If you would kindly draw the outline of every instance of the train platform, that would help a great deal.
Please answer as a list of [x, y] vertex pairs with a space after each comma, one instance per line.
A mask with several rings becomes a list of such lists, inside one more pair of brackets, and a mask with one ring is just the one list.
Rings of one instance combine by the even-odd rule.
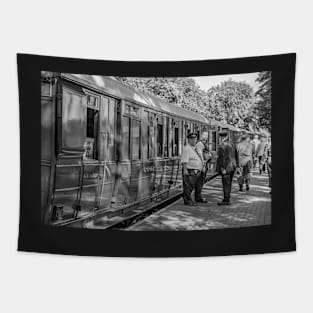
[[219, 176], [204, 186], [203, 191], [203, 197], [207, 199], [208, 203], [192, 206], [184, 205], [181, 198], [177, 201], [131, 226], [126, 229], [133, 231], [165, 231], [202, 230], [244, 227], [267, 225], [271, 224], [271, 200], [270, 189], [268, 186], [268, 174], [260, 175], [257, 170], [254, 170], [249, 191], [239, 192], [239, 190], [236, 178], [234, 178], [231, 197], [231, 205], [227, 206], [218, 206], [217, 202], [221, 201], [223, 196], [221, 177]]

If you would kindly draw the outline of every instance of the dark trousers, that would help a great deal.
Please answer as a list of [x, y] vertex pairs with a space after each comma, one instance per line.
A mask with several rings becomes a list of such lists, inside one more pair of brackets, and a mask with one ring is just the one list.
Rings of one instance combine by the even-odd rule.
[[228, 202], [230, 201], [230, 197], [232, 185], [233, 175], [234, 177], [234, 171], [231, 172], [224, 175], [222, 175], [222, 181], [224, 197], [223, 201]]
[[258, 157], [259, 161], [259, 170], [260, 174], [264, 173], [265, 171], [265, 158], [264, 156], [260, 156]]
[[269, 187], [272, 187], [272, 167], [271, 162], [268, 162], [267, 166], [269, 179]]
[[201, 193], [203, 185], [203, 176], [201, 172], [197, 174], [195, 174], [183, 175], [183, 195], [184, 203], [188, 203], [193, 202], [191, 195], [192, 192], [195, 188], [195, 201], [201, 201], [202, 197], [201, 198]]
[[256, 168], [257, 162], [258, 162], [258, 158], [256, 157], [254, 157], [253, 162], [253, 168]]
[[245, 183], [247, 186], [248, 187], [250, 183], [251, 173], [251, 169], [253, 165], [252, 166], [252, 161], [248, 161], [244, 166], [241, 166], [241, 174], [238, 178], [238, 183], [240, 188], [242, 188], [243, 184]]
[[198, 184], [198, 188], [196, 190], [197, 192], [195, 193], [196, 197], [196, 201], [201, 200], [202, 200], [202, 195], [201, 197], [203, 187], [205, 182], [206, 175], [207, 174], [202, 171], [201, 172]]

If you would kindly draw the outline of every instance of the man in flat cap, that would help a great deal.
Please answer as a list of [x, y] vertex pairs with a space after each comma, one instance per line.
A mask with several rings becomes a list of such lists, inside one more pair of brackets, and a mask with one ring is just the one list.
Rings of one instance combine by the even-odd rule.
[[241, 192], [243, 192], [243, 185], [246, 184], [246, 191], [249, 191], [250, 188], [251, 170], [253, 166], [253, 162], [255, 153], [254, 146], [250, 141], [250, 136], [247, 134], [243, 134], [241, 137], [241, 142], [236, 146], [238, 157], [238, 162], [239, 170], [240, 174], [238, 178], [239, 190]]
[[201, 192], [203, 181], [202, 171], [203, 169], [203, 161], [201, 156], [195, 148], [197, 141], [197, 135], [194, 133], [190, 133], [187, 137], [188, 141], [187, 145], [184, 146], [182, 151], [181, 160], [183, 175], [183, 197], [185, 205], [196, 205], [196, 203], [192, 200], [191, 195], [192, 191], [195, 189], [195, 202], [206, 202], [201, 196]]
[[221, 174], [222, 178], [223, 192], [224, 197], [222, 201], [217, 204], [219, 205], [230, 205], [230, 197], [233, 177], [236, 169], [238, 165], [238, 156], [236, 152], [235, 145], [229, 139], [229, 134], [226, 135], [221, 144], [219, 145], [218, 150], [217, 167], [217, 171]]

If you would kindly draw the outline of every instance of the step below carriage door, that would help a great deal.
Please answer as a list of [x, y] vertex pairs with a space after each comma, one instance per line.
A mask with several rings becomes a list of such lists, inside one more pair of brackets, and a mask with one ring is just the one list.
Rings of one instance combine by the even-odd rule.
[[57, 116], [57, 150], [54, 189], [52, 207], [52, 220], [65, 220], [74, 217], [79, 208], [82, 190], [83, 176], [83, 165], [84, 147], [86, 140], [87, 114], [87, 108], [86, 95], [81, 87], [65, 82], [61, 82], [58, 87]]

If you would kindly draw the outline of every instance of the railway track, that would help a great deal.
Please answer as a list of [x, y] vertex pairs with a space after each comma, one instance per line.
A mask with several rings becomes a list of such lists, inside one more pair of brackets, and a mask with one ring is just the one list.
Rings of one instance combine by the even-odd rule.
[[149, 216], [155, 213], [178, 200], [181, 197], [182, 193], [179, 193], [170, 198], [167, 199], [141, 212], [135, 214], [126, 218], [125, 219], [114, 224], [108, 227], [104, 229], [109, 230], [125, 229], [144, 219]]

